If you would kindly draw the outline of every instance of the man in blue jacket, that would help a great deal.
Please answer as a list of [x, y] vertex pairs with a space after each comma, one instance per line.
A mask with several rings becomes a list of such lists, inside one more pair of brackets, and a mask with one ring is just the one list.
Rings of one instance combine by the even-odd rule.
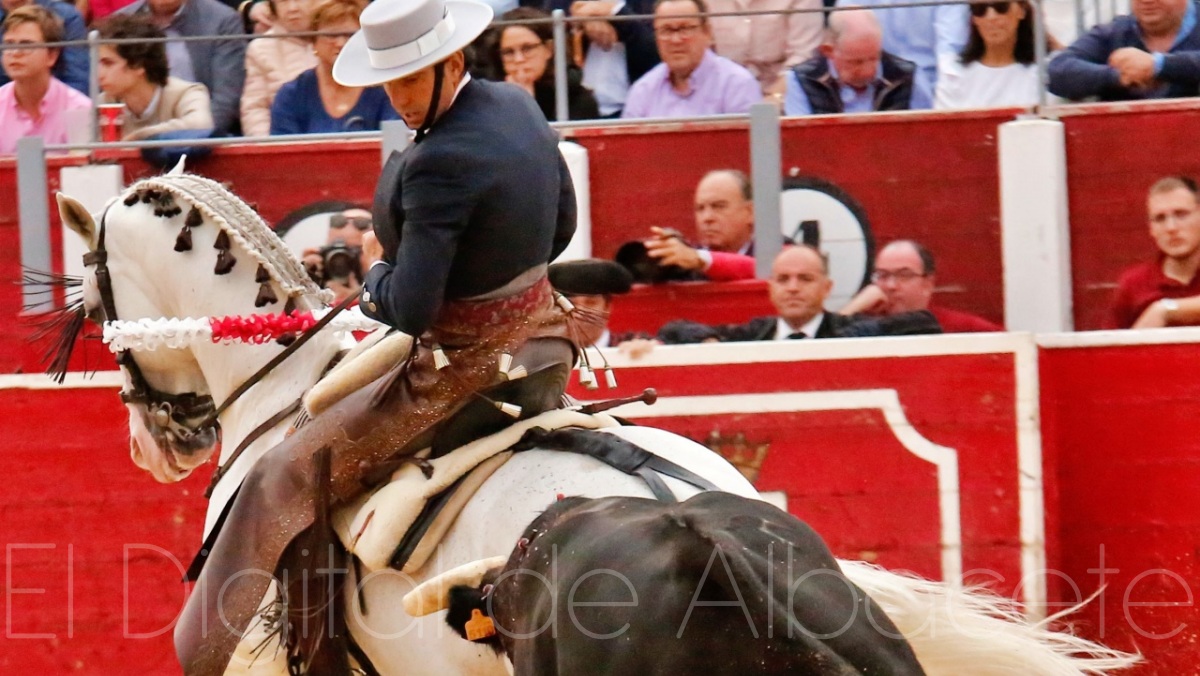
[[[86, 27], [82, 15], [72, 4], [58, 0], [0, 0], [0, 24], [4, 21], [8, 13], [20, 7], [31, 4], [35, 4], [49, 10], [62, 20], [64, 29], [63, 36], [66, 41], [79, 41], [86, 40]], [[58, 59], [52, 71], [53, 76], [75, 89], [85, 94], [89, 93], [89, 75], [88, 54], [85, 45], [62, 48]], [[0, 68], [0, 86], [8, 83], [11, 78]]]
[[1073, 100], [1093, 98], [1104, 101], [1188, 97], [1200, 95], [1200, 33], [1197, 29], [1197, 4], [1192, 0], [1132, 0], [1132, 15], [1118, 17], [1108, 24], [1097, 26], [1081, 37], [1049, 64], [1049, 90], [1055, 94]]

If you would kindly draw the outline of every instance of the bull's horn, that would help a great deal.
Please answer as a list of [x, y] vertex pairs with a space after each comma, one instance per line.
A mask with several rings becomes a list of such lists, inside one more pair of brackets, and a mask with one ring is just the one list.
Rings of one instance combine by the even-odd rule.
[[458, 585], [477, 587], [481, 584], [483, 576], [491, 569], [504, 566], [509, 557], [505, 555], [475, 561], [456, 567], [430, 579], [419, 585], [403, 597], [403, 608], [411, 617], [421, 617], [447, 608], [449, 602], [448, 595], [451, 588]]

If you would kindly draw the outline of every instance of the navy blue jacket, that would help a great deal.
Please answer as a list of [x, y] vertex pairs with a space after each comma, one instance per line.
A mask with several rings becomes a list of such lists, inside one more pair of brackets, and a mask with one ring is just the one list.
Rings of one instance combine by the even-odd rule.
[[471, 297], [497, 290], [527, 270], [550, 261], [565, 249], [576, 227], [576, 207], [573, 184], [558, 146], [558, 139], [532, 97], [513, 85], [473, 79], [464, 86], [452, 106], [438, 119], [423, 140], [409, 147], [400, 158], [399, 176], [390, 200], [390, 214], [376, 214], [376, 228], [397, 224], [399, 233], [379, 233], [380, 243], [399, 242], [394, 251], [385, 251], [385, 264], [373, 266], [364, 279], [363, 313], [409, 334], [419, 336], [432, 324], [444, 301]]
[[[89, 94], [89, 60], [87, 46], [63, 47], [52, 70], [53, 76], [75, 89], [85, 94]], [[35, 4], [51, 11], [62, 20], [64, 30], [63, 37], [65, 41], [87, 40], [87, 29], [82, 15], [72, 4], [58, 0], [35, 0]], [[0, 67], [0, 87], [11, 80]], [[6, 12], [0, 8], [0, 24], [6, 17]]]
[[[813, 58], [799, 64], [792, 69], [808, 101], [814, 114], [839, 114], [844, 112], [844, 105], [836, 83], [830, 75], [828, 58], [819, 54]], [[917, 68], [916, 64], [885, 51], [881, 52], [882, 82], [877, 82], [874, 106], [875, 111], [909, 110], [914, 87], [914, 75]]]
[[1067, 49], [1049, 62], [1049, 91], [1066, 99], [1079, 100], [1092, 97], [1107, 101], [1160, 98], [1190, 97], [1200, 95], [1200, 23], [1165, 55], [1162, 69], [1158, 78], [1163, 86], [1150, 91], [1122, 87], [1116, 70], [1107, 65], [1109, 56], [1119, 48], [1134, 47], [1149, 52], [1142, 39], [1134, 17], [1126, 15], [1115, 18], [1111, 23], [1097, 26], [1079, 38]]

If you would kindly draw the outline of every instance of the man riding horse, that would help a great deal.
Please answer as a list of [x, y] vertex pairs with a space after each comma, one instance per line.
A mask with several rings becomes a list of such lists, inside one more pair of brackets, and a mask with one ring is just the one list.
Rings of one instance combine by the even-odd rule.
[[[465, 71], [463, 48], [485, 29], [493, 15], [487, 6], [465, 0], [378, 0], [362, 13], [361, 30], [349, 40], [334, 67], [334, 78], [351, 87], [381, 85], [408, 126], [416, 131], [416, 144], [388, 159], [376, 191], [374, 217], [377, 238], [363, 242], [372, 263], [359, 301], [364, 313], [416, 338], [408, 355], [388, 372], [315, 417], [256, 464], [206, 548], [203, 568], [176, 630], [176, 648], [187, 675], [224, 673], [234, 646], [257, 614], [275, 572], [293, 606], [304, 596], [310, 609], [325, 602], [338, 615], [336, 596], [310, 597], [329, 583], [321, 574], [342, 567], [331, 551], [327, 515], [331, 506], [351, 499], [385, 479], [417, 450], [432, 446], [435, 455], [500, 427], [516, 417], [526, 418], [559, 405], [576, 354], [570, 322], [587, 320], [555, 303], [545, 266], [565, 248], [576, 227], [574, 189], [555, 137], [533, 99], [509, 85], [472, 80]], [[327, 623], [287, 633], [292, 673], [349, 673], [340, 631], [326, 632]], [[220, 622], [205, 621], [219, 607]]]

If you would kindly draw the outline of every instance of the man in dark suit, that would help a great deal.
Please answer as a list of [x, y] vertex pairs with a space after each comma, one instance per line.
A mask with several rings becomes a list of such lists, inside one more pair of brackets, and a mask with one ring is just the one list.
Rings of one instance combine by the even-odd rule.
[[[239, 130], [240, 101], [245, 77], [245, 59], [246, 41], [240, 39], [167, 42], [167, 54], [172, 76], [204, 84], [209, 89], [215, 134], [230, 134]], [[145, 14], [169, 37], [224, 36], [239, 36], [244, 34], [242, 20], [237, 12], [217, 0], [136, 0], [117, 12]]]
[[[291, 570], [288, 598], [314, 599], [325, 593], [309, 584], [332, 566], [312, 539], [325, 537], [312, 505], [344, 503], [385, 480], [418, 449], [432, 447], [435, 456], [506, 424], [558, 406], [577, 354], [567, 335], [578, 335], [587, 317], [568, 317], [556, 302], [546, 275], [548, 261], [563, 251], [574, 231], [576, 214], [573, 187], [554, 134], [532, 97], [512, 85], [469, 80], [462, 49], [485, 29], [493, 16], [489, 6], [464, 0], [376, 0], [361, 15], [361, 30], [348, 41], [335, 64], [333, 76], [346, 87], [383, 85], [396, 111], [417, 134], [415, 145], [389, 159], [377, 188], [373, 233], [363, 233], [364, 252], [372, 262], [358, 303], [364, 313], [414, 337], [414, 343], [391, 369], [322, 412], [259, 460], [246, 478], [199, 575], [198, 587], [208, 593], [193, 594], [176, 628], [176, 647], [188, 676], [217, 676], [258, 608], [267, 586], [242, 570]], [[289, 648], [291, 663], [305, 665], [304, 674], [348, 674], [343, 632], [320, 613], [293, 606], [287, 619], [304, 640]], [[222, 606], [222, 629], [204, 633], [203, 610]]]
[[779, 314], [773, 316], [759, 317], [742, 324], [710, 326], [684, 320], [667, 323], [659, 332], [658, 339], [667, 344], [777, 340], [939, 333], [938, 324], [928, 312], [917, 312], [885, 319], [842, 315], [826, 311], [824, 305], [832, 289], [833, 282], [828, 275], [827, 259], [816, 248], [804, 244], [786, 247], [775, 259], [768, 283], [769, 298]]

